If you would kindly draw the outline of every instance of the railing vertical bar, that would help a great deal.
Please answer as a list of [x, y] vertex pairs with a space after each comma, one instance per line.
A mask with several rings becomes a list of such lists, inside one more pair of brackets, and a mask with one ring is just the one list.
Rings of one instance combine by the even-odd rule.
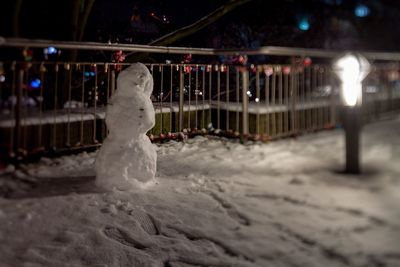
[[229, 82], [230, 70], [229, 66], [226, 66], [226, 129], [227, 131], [230, 130], [229, 114], [230, 112], [230, 86]]
[[201, 67], [202, 71], [202, 126], [200, 127], [204, 128], [206, 127], [205, 120], [205, 70], [206, 66], [204, 65]]
[[300, 133], [301, 131], [301, 110], [299, 106], [300, 104], [300, 72], [296, 70], [295, 79], [295, 87], [294, 98], [295, 96], [294, 103], [294, 107], [293, 107], [296, 117], [296, 122], [295, 126], [296, 134]]
[[275, 136], [274, 137], [277, 135], [276, 118], [276, 72], [277, 72], [276, 68], [273, 68], [272, 81], [271, 87], [272, 85], [271, 92], [271, 107], [275, 108], [274, 109], [271, 114], [272, 116], [272, 131], [271, 136]]
[[291, 114], [290, 115], [290, 134], [292, 134], [292, 135], [296, 133], [296, 119], [297, 121], [296, 111], [295, 106], [296, 108], [296, 93], [295, 88], [296, 70], [293, 68], [292, 67], [290, 74], [290, 84], [289, 99], [290, 109], [289, 109]]
[[184, 96], [184, 79], [183, 66], [180, 66], [179, 69], [180, 84], [179, 85], [179, 124], [179, 131], [182, 131], [183, 129], [183, 114]]
[[[332, 124], [331, 123], [331, 109], [330, 111], [331, 106], [330, 99], [331, 101], [330, 94], [326, 97], [328, 105], [326, 108], [326, 123], [329, 128]], [[325, 83], [327, 87], [330, 91], [328, 92], [332, 91], [332, 87], [331, 74], [328, 67], [327, 69], [326, 67], [325, 79]]]
[[97, 108], [98, 90], [98, 71], [97, 64], [94, 64], [93, 66], [95, 74], [94, 90], [93, 99], [94, 103], [93, 101], [94, 108], [93, 106], [93, 132], [92, 141], [94, 144], [98, 143], [96, 136], [97, 132]]
[[[109, 80], [110, 85], [108, 85], [109, 91], [110, 89], [109, 96], [107, 103], [109, 103], [110, 99], [111, 98], [112, 98], [115, 92], [116, 88], [116, 79], [115, 70], [112, 70], [112, 65], [108, 65], [108, 71], [110, 79]], [[106, 128], [106, 135], [108, 135], [107, 125]]]
[[200, 66], [196, 65], [195, 76], [195, 128], [199, 128], [198, 121], [198, 104], [199, 86], [198, 73], [199, 67]]
[[43, 115], [43, 100], [44, 102], [43, 93], [45, 80], [44, 77], [46, 70], [44, 63], [42, 61], [40, 68], [40, 77], [41, 83], [39, 89], [39, 117], [38, 136], [38, 146], [41, 148], [43, 148], [42, 127], [43, 127], [42, 123]]
[[265, 70], [265, 74], [264, 72], [265, 78], [265, 105], [266, 109], [265, 120], [265, 127], [264, 134], [267, 134], [265, 135], [270, 136], [270, 115], [269, 111], [270, 103], [270, 87], [269, 74], [267, 71], [269, 70]]
[[[282, 91], [283, 81], [282, 70], [280, 67], [278, 75], [278, 103], [281, 108], [283, 105], [283, 101], [282, 97], [283, 93]], [[278, 114], [278, 132], [277, 134], [278, 136], [282, 135], [283, 131], [283, 113], [281, 110]]]
[[65, 68], [68, 72], [68, 96], [67, 115], [67, 140], [66, 145], [69, 146], [71, 145], [71, 131], [70, 127], [71, 119], [70, 121], [71, 105], [71, 101], [72, 93], [71, 95], [72, 87], [72, 67], [70, 63], [68, 63]]
[[309, 105], [311, 101], [311, 71], [312, 67], [308, 67], [305, 69], [306, 91], [305, 95], [306, 97], [305, 103], [306, 119], [306, 129], [307, 131], [311, 130], [312, 122], [311, 117], [312, 119], [312, 113], [310, 107], [309, 109]]
[[188, 122], [187, 126], [190, 130], [191, 128], [191, 90], [191, 85], [192, 81], [191, 80], [192, 67], [189, 67], [188, 82]]
[[[21, 148], [24, 155], [27, 151], [27, 133], [29, 126], [29, 119], [27, 118], [28, 112], [28, 105], [26, 100], [28, 99], [28, 91], [26, 87], [24, 91], [24, 85], [22, 88], [22, 96], [23, 94], [22, 101], [22, 109], [21, 113], [22, 121], [21, 125], [22, 139], [22, 144]], [[30, 80], [29, 74], [29, 70], [31, 66], [29, 63], [25, 68], [25, 80], [24, 84], [29, 86], [29, 78]]]
[[164, 130], [163, 106], [164, 90], [164, 74], [163, 66], [161, 65], [159, 65], [160, 77], [160, 113], [160, 128], [161, 134]]
[[218, 67], [217, 70], [217, 129], [220, 129], [220, 88], [220, 66], [216, 66]]
[[174, 67], [171, 63], [170, 68], [170, 99], [170, 103], [169, 120], [169, 127], [171, 133], [173, 130], [172, 124], [173, 106], [173, 73]]
[[335, 127], [336, 123], [336, 109], [335, 96], [333, 84], [333, 76], [331, 71], [329, 71], [329, 78], [328, 78], [330, 82], [331, 86], [330, 95], [330, 125], [331, 127]]
[[284, 117], [284, 127], [283, 132], [284, 130], [284, 135], [288, 135], [289, 133], [289, 114], [290, 110], [289, 103], [289, 76], [293, 75], [292, 74], [292, 70], [291, 69], [289, 73], [284, 73], [284, 96], [283, 95], [284, 101], [285, 111], [283, 115]]
[[58, 82], [59, 70], [59, 66], [57, 63], [55, 66], [55, 75], [54, 94], [54, 101], [53, 120], [53, 129], [52, 148], [55, 150], [57, 147], [57, 117], [58, 99]]
[[[320, 98], [319, 103], [320, 101], [320, 106], [318, 109], [318, 127], [319, 129], [323, 128], [323, 108], [324, 110], [323, 101], [324, 99], [322, 95], [321, 95], [318, 97]], [[323, 86], [323, 76], [324, 70], [321, 66], [318, 71], [318, 73], [317, 80], [318, 78], [317, 84], [317, 88], [319, 87], [321, 91], [321, 94], [322, 94], [324, 89]]]
[[236, 131], [239, 132], [240, 132], [240, 120], [239, 116], [240, 98], [240, 75], [239, 68], [236, 68]]
[[[110, 69], [110, 65], [107, 63], [105, 63], [104, 66], [104, 71], [106, 75], [107, 82], [106, 87], [106, 101], [104, 105], [106, 108], [109, 103], [110, 101], [110, 94], [111, 92], [110, 87], [111, 73], [109, 67]], [[104, 119], [103, 127], [104, 131], [102, 133], [102, 143], [108, 134], [108, 131], [107, 126], [105, 122], [105, 116]]]
[[329, 94], [327, 97], [328, 106], [326, 109], [326, 120], [327, 126], [331, 127], [333, 125], [332, 122], [331, 101], [331, 93], [333, 90], [331, 77], [331, 73], [329, 68], [326, 68], [325, 82], [328, 87], [329, 85]]
[[256, 72], [256, 108], [257, 106], [256, 113], [256, 132], [259, 136], [260, 132], [260, 75], [259, 68], [257, 65]]
[[242, 93], [242, 133], [245, 138], [249, 133], [249, 125], [248, 121], [249, 117], [248, 108], [248, 97], [247, 92], [249, 89], [249, 75], [248, 70], [244, 69], [243, 68], [242, 75], [243, 90]]
[[111, 90], [110, 94], [112, 94], [109, 96], [113, 97], [111, 96], [115, 93], [116, 87], [116, 76], [115, 69], [111, 70]]
[[[80, 146], [83, 146], [84, 142], [84, 122], [83, 118], [84, 114], [84, 102], [85, 84], [85, 66], [86, 65], [82, 64], [82, 80], [81, 99], [81, 112], [80, 131], [80, 143], [79, 141]], [[114, 85], [115, 87], [115, 82]], [[114, 77], [115, 79], [115, 76]]]
[[109, 70], [109, 64], [106, 63], [104, 66], [104, 72], [106, 73], [107, 77], [106, 95], [106, 104], [105, 102], [106, 106], [109, 102], [110, 96], [110, 74], [111, 72]]
[[212, 122], [212, 65], [208, 65], [207, 67], [209, 72], [209, 88], [208, 86], [209, 95], [208, 93], [209, 99], [209, 120], [211, 124]]
[[[15, 121], [14, 123], [12, 123], [10, 131], [10, 138], [9, 155], [10, 157], [14, 157], [15, 156], [14, 141], [15, 139], [14, 134], [16, 127], [16, 120], [15, 115], [15, 110], [11, 104], [10, 111], [10, 115], [11, 119], [14, 119]], [[14, 60], [11, 64], [12, 78], [11, 93], [14, 97], [16, 94], [16, 63]]]
[[[314, 66], [316, 67], [312, 68], [312, 73], [311, 90], [311, 94], [316, 92], [317, 70], [318, 66]], [[312, 110], [312, 130], [314, 130], [316, 129], [318, 125], [317, 124], [317, 113], [316, 109], [318, 108], [313, 107]], [[315, 103], [315, 95], [313, 98], [312, 94], [310, 97], [313, 103], [314, 101]]]
[[300, 118], [301, 122], [299, 127], [303, 132], [306, 128], [306, 108], [305, 104], [306, 104], [305, 85], [305, 73], [307, 68], [304, 68], [300, 75], [301, 79], [300, 84], [300, 95], [299, 99], [302, 106], [301, 110], [300, 108], [301, 120]]
[[[327, 99], [328, 99], [326, 95], [325, 94], [328, 85], [327, 78], [328, 73], [326, 68], [324, 67], [323, 79], [324, 95], [324, 104], [326, 103], [328, 102]], [[325, 104], [323, 108], [323, 123], [322, 125], [324, 128], [328, 125], [329, 121], [329, 117], [328, 108]]]
[[18, 159], [19, 157], [20, 144], [21, 132], [21, 121], [22, 101], [23, 82], [24, 76], [24, 71], [21, 67], [18, 72], [17, 85], [16, 89], [17, 89], [16, 95], [15, 116], [15, 134], [14, 141], [15, 139], [14, 146], [14, 152]]

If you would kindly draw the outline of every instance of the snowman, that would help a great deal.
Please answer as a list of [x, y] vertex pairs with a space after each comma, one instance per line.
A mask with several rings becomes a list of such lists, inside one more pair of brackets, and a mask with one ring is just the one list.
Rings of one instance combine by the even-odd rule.
[[134, 186], [142, 187], [154, 183], [155, 178], [157, 156], [156, 151], [146, 134], [155, 125], [155, 114], [152, 102], [150, 98], [153, 88], [153, 79], [149, 71], [146, 66], [140, 63], [135, 63], [120, 73], [117, 82], [117, 89], [106, 109], [106, 116], [105, 120], [109, 133], [98, 153], [95, 164], [96, 172], [96, 184], [101, 187], [110, 189], [117, 188], [122, 190]]

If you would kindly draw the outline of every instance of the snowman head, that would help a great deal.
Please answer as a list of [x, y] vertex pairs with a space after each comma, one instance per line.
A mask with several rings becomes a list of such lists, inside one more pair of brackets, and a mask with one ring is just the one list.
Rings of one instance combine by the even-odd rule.
[[117, 87], [116, 96], [129, 97], [133, 97], [139, 94], [144, 94], [149, 97], [151, 96], [153, 88], [153, 78], [148, 69], [144, 64], [140, 63], [134, 63], [129, 67], [124, 70], [119, 74], [117, 82]]

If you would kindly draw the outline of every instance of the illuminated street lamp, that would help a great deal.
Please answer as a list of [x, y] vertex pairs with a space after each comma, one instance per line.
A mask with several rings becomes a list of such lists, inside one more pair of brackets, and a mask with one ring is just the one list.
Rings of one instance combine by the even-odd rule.
[[343, 123], [344, 125], [346, 140], [346, 173], [356, 174], [360, 173], [359, 156], [359, 142], [360, 144], [359, 136], [361, 125], [362, 86], [362, 81], [368, 74], [370, 70], [370, 65], [367, 59], [358, 54], [348, 53], [334, 61], [333, 69], [341, 82], [341, 88], [340, 93], [344, 109]]

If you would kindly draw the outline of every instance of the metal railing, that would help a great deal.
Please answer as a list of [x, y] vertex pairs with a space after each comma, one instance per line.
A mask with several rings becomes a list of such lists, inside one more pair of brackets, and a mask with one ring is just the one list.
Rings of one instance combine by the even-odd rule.
[[[264, 64], [244, 66], [237, 66], [226, 64], [186, 64], [182, 63], [164, 64], [146, 64], [153, 76], [154, 86], [152, 98], [156, 112], [156, 125], [150, 132], [156, 136], [184, 131], [195, 133], [211, 132], [232, 136], [252, 137], [256, 140], [269, 140], [334, 127], [340, 122], [338, 82], [333, 76], [330, 66], [325, 64], [305, 64], [301, 61], [292, 60], [291, 64]], [[116, 89], [116, 79], [120, 71], [129, 64], [112, 62], [33, 62], [3, 61], [1, 65], [0, 102], [0, 122], [1, 158], [19, 158], [37, 152], [70, 150], [98, 146], [108, 133], [104, 122], [105, 108]], [[261, 48], [257, 50], [220, 50], [210, 49], [153, 47], [147, 46], [57, 42], [0, 38], [0, 45], [11, 47], [41, 47], [54, 46], [58, 48], [73, 49], [141, 51], [157, 53], [189, 53], [201, 55], [226, 55], [267, 54], [275, 56], [308, 56], [332, 58], [340, 52], [289, 48]], [[397, 54], [391, 54], [391, 62], [375, 63], [372, 72], [364, 82], [364, 111], [367, 120], [400, 109], [400, 89], [399, 66], [394, 59], [400, 58]], [[388, 53], [365, 53], [366, 57], [382, 60], [389, 60]]]

